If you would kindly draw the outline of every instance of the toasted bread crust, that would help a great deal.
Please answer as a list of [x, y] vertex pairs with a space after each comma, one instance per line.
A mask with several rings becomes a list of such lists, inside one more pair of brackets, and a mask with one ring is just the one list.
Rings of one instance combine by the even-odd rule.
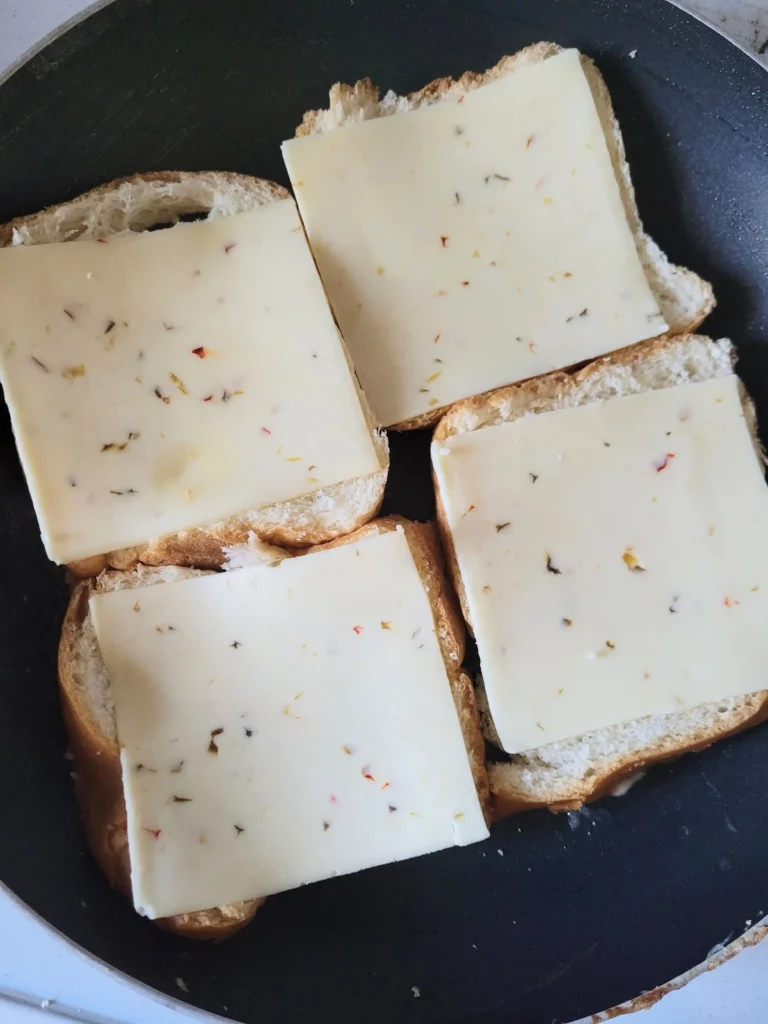
[[419, 429], [425, 429], [433, 426], [451, 409], [451, 405], [449, 404], [425, 412], [417, 416], [393, 425], [386, 429], [396, 431], [407, 431]]
[[535, 809], [547, 808], [553, 812], [575, 810], [584, 805], [599, 800], [612, 793], [619, 784], [635, 774], [655, 765], [674, 760], [683, 754], [701, 751], [721, 740], [768, 720], [768, 689], [749, 695], [742, 715], [728, 720], [726, 724], [698, 735], [682, 746], [664, 745], [656, 751], [643, 756], [629, 755], [614, 762], [609, 770], [597, 773], [574, 789], [572, 798], [554, 801], [527, 799], [514, 791], [502, 776], [503, 769], [508, 766], [490, 765], [488, 770], [491, 790], [491, 820], [495, 822], [509, 815]]
[[330, 549], [394, 530], [401, 526], [431, 605], [437, 635], [450, 683], [478, 794], [486, 817], [490, 815], [490, 792], [485, 763], [485, 743], [483, 738], [479, 712], [471, 679], [461, 668], [465, 650], [465, 633], [463, 620], [448, 578], [436, 528], [432, 523], [422, 524], [394, 515], [373, 521], [350, 535], [310, 549], [308, 553]]
[[455, 546], [448, 522], [447, 516], [435, 474], [433, 473], [433, 482], [435, 494], [436, 512], [436, 522], [445, 557], [447, 568], [451, 578], [467, 628], [474, 635], [469, 606], [464, 585], [459, 566]]
[[[88, 613], [88, 602], [97, 585], [90, 580], [78, 584], [72, 594], [63, 625], [58, 655], [58, 675], [63, 716], [75, 770], [75, 792], [80, 807], [87, 840], [94, 857], [113, 887], [131, 900], [130, 864], [127, 833], [127, 820], [118, 742], [103, 734], [90, 714], [73, 674], [76, 663], [74, 646]], [[264, 900], [251, 900], [223, 907], [160, 919], [155, 922], [159, 927], [184, 937], [201, 940], [219, 940], [229, 937], [249, 923]]]

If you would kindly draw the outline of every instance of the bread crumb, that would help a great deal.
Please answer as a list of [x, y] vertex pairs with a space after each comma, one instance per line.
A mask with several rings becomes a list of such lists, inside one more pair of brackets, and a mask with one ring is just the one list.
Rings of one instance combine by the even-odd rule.
[[504, 856], [504, 853], [502, 849], [498, 848], [497, 851], [498, 855], [502, 857]]
[[176, 984], [183, 992], [188, 993], [188, 989], [187, 985], [181, 977], [177, 977], [174, 979]]
[[629, 52], [629, 57], [633, 59], [635, 58], [638, 52], [638, 49], [634, 49]]
[[411, 989], [414, 998], [420, 998], [421, 993], [420, 992], [420, 988], [417, 986], [412, 986]]

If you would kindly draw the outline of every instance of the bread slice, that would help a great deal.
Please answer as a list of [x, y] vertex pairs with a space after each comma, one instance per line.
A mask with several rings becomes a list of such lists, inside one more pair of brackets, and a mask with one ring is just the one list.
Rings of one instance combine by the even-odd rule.
[[350, 535], [310, 549], [311, 552], [353, 543], [366, 537], [386, 533], [402, 527], [415, 563], [431, 605], [436, 631], [453, 696], [480, 801], [487, 820], [490, 816], [490, 793], [485, 761], [485, 746], [474, 688], [470, 676], [461, 668], [465, 651], [465, 627], [446, 568], [435, 523], [421, 524], [394, 515], [373, 521]]
[[[621, 133], [604, 80], [594, 63], [587, 56], [581, 56], [582, 65], [591, 89], [602, 125], [626, 214], [647, 279], [667, 322], [671, 335], [694, 331], [714, 308], [715, 301], [711, 285], [690, 270], [672, 264], [658, 246], [644, 231], [638, 211]], [[295, 133], [297, 137], [328, 131], [353, 123], [415, 110], [450, 98], [455, 99], [489, 82], [556, 55], [563, 49], [554, 43], [540, 42], [503, 59], [484, 73], [467, 72], [458, 79], [444, 78], [435, 80], [416, 92], [403, 97], [389, 92], [380, 100], [380, 90], [367, 78], [351, 86], [338, 83], [331, 88], [328, 109], [307, 112]], [[428, 426], [438, 421], [447, 409], [442, 407], [396, 425], [392, 429], [403, 430]]]
[[[768, 718], [768, 689], [670, 714], [649, 716], [512, 755], [507, 761], [491, 764], [488, 769], [495, 817], [540, 806], [558, 810], [573, 809], [613, 791], [623, 781], [647, 766], [705, 746]], [[530, 415], [730, 375], [734, 365], [734, 350], [729, 340], [714, 341], [698, 335], [666, 336], [601, 358], [575, 373], [558, 372], [457, 403], [438, 425], [434, 434], [437, 440]], [[437, 491], [438, 520], [465, 618], [471, 627], [467, 603], [445, 513]], [[479, 696], [485, 734], [492, 743], [499, 744], [481, 685]], [[744, 392], [743, 404], [758, 456], [762, 458], [752, 403]]]
[[[0, 226], [0, 245], [26, 245], [70, 241], [80, 238], [102, 238], [175, 224], [181, 218], [199, 215], [217, 219], [237, 214], [290, 196], [280, 185], [247, 176], [220, 172], [156, 172], [113, 181], [70, 201]], [[368, 415], [381, 468], [373, 474], [334, 485], [295, 499], [252, 510], [170, 536], [148, 540], [147, 544], [77, 561], [69, 567], [80, 577], [95, 575], [106, 568], [129, 569], [135, 564], [192, 566], [212, 569], [224, 563], [224, 547], [247, 543], [250, 533], [267, 542], [291, 547], [317, 544], [353, 530], [377, 515], [382, 500], [389, 462], [386, 435], [374, 429], [373, 418]], [[367, 414], [363, 392], [359, 393]]]
[[[118, 741], [109, 679], [99, 648], [88, 605], [91, 594], [126, 588], [136, 588], [203, 575], [207, 571], [180, 567], [148, 567], [139, 565], [129, 571], [113, 571], [78, 583], [73, 591], [63, 625], [59, 649], [58, 670], [63, 713], [75, 770], [75, 786], [90, 849], [112, 885], [129, 898], [131, 893], [127, 824]], [[486, 818], [490, 818], [490, 793], [485, 764], [485, 747], [472, 679], [460, 669], [464, 654], [465, 629], [445, 567], [435, 525], [415, 524], [396, 516], [372, 522], [352, 534], [314, 548], [310, 552], [354, 542], [368, 535], [389, 532], [402, 526], [431, 604], [435, 626], [478, 792]], [[253, 900], [163, 919], [155, 922], [167, 930], [194, 939], [224, 939], [249, 923], [264, 900]], [[275, 564], [290, 553], [258, 543], [230, 552], [231, 565]]]

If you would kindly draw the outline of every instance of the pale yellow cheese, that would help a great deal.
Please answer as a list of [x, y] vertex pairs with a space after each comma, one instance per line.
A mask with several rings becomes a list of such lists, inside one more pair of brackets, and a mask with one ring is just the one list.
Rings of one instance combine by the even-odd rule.
[[292, 200], [283, 200], [241, 215], [109, 240], [15, 247], [0, 250], [0, 375], [47, 552], [57, 563], [93, 555], [295, 497], [380, 468], [347, 362]]
[[277, 568], [254, 567], [220, 575], [92, 597], [91, 606], [100, 647], [112, 682], [123, 768], [134, 901], [139, 912], [155, 918], [270, 894], [328, 877], [483, 839], [487, 834], [427, 599], [402, 530], [316, 554], [283, 561]]
[[743, 417], [737, 377], [729, 377], [536, 415], [433, 443], [433, 459], [466, 592], [492, 714], [504, 749], [512, 753], [647, 715], [664, 714], [765, 688], [768, 658], [768, 491]]
[[567, 51], [460, 96], [406, 113], [361, 122], [283, 143], [283, 153], [306, 229], [333, 308], [367, 394], [382, 424], [392, 425], [473, 394], [574, 363], [661, 333], [666, 325], [644, 275], [627, 221], [594, 102], [576, 51]]

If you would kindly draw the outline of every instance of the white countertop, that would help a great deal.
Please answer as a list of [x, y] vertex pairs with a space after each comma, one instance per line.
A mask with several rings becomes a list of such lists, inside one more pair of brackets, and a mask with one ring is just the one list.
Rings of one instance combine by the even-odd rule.
[[[0, 891], [0, 1024], [35, 1024], [54, 1017], [100, 1024], [198, 1024], [215, 1018], [195, 1012], [123, 979], [79, 952]], [[643, 1013], [642, 1024], [683, 1024], [695, 1020], [704, 1024], [763, 1024], [768, 1018], [768, 941], [744, 949], [715, 970], [705, 971]], [[89, 0], [0, 0], [0, 72], [59, 26], [91, 5]], [[761, 59], [768, 65], [768, 0], [687, 0], [678, 4], [694, 11], [753, 52], [764, 51]]]

